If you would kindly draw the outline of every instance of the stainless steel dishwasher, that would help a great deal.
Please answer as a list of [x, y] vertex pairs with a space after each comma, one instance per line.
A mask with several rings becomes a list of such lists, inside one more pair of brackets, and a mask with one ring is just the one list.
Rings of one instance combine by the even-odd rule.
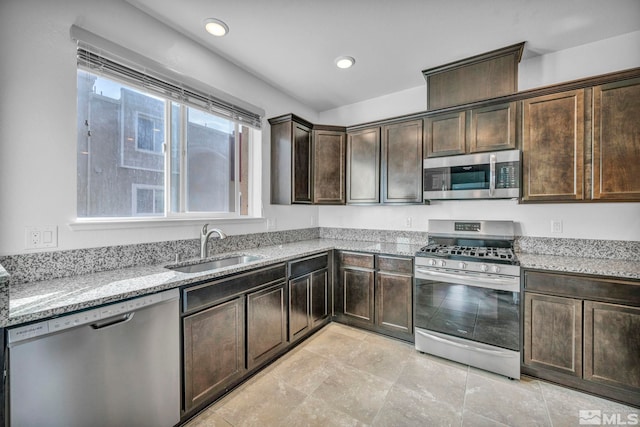
[[179, 292], [175, 289], [8, 330], [9, 384], [9, 417], [11, 426], [154, 426], [172, 426], [178, 423], [180, 415]]

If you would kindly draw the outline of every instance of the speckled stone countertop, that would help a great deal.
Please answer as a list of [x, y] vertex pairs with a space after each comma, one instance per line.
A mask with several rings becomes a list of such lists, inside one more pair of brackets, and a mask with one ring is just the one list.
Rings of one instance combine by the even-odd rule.
[[590, 258], [555, 255], [544, 255], [538, 254], [518, 253], [517, 256], [520, 263], [521, 267], [534, 269], [564, 272], [607, 276], [632, 279], [640, 279], [640, 261], [630, 260], [608, 259]]
[[[182, 273], [164, 268], [168, 263], [158, 265], [127, 268], [77, 276], [12, 285], [10, 290], [8, 318], [2, 319], [6, 327], [55, 316], [83, 309], [142, 295], [201, 282], [279, 262], [283, 262], [333, 249], [412, 256], [421, 245], [370, 242], [324, 239], [314, 239], [279, 245], [256, 248], [215, 255], [210, 259], [223, 258], [230, 255], [241, 254], [261, 256], [259, 260], [247, 263], [199, 273]], [[199, 260], [189, 260], [195, 262]]]

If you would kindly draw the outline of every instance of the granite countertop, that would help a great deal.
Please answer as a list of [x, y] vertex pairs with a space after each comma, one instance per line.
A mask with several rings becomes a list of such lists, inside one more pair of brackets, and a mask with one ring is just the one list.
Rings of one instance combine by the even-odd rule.
[[[164, 263], [159, 265], [135, 267], [43, 281], [25, 283], [11, 286], [9, 298], [9, 314], [4, 326], [10, 326], [64, 314], [70, 312], [147, 294], [197, 283], [279, 262], [283, 262], [333, 249], [412, 256], [419, 249], [419, 245], [323, 239], [315, 239], [273, 246], [267, 246], [217, 255], [210, 258], [215, 259], [237, 254], [260, 256], [259, 260], [247, 263], [199, 273], [182, 273], [164, 268], [173, 263]], [[200, 260], [194, 259], [179, 264], [198, 262]]]
[[[138, 296], [202, 282], [279, 262], [283, 262], [334, 249], [408, 256], [413, 256], [421, 245], [319, 238], [278, 245], [261, 247], [218, 254], [210, 259], [215, 259], [238, 254], [260, 256], [259, 260], [247, 263], [199, 273], [182, 273], [164, 268], [173, 263], [126, 268], [70, 277], [11, 285], [9, 293], [9, 311], [5, 316], [6, 309], [1, 311], [3, 326], [12, 326]], [[523, 268], [598, 275], [634, 279], [640, 279], [640, 261], [618, 260], [518, 253], [518, 258]], [[7, 272], [0, 265], [0, 286], [9, 279]], [[199, 259], [191, 259], [180, 264], [196, 263]]]

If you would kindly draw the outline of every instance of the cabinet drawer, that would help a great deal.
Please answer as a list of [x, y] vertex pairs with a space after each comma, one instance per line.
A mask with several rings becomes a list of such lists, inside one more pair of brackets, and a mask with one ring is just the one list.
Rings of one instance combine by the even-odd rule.
[[218, 302], [234, 296], [242, 294], [254, 288], [281, 280], [284, 281], [286, 276], [286, 268], [284, 263], [248, 273], [235, 275], [230, 277], [197, 285], [183, 290], [183, 312], [186, 313], [195, 311], [212, 305]]
[[340, 263], [341, 267], [349, 266], [354, 267], [358, 267], [372, 269], [374, 268], [374, 255], [370, 254], [364, 254], [349, 252], [340, 252]]
[[378, 270], [387, 272], [392, 273], [409, 274], [413, 274], [413, 260], [410, 258], [402, 258], [387, 256], [378, 256]]
[[302, 276], [311, 272], [322, 269], [327, 267], [328, 263], [328, 256], [327, 252], [319, 255], [316, 255], [299, 260], [293, 261], [289, 263], [289, 276], [293, 278], [293, 277], [297, 277]]
[[602, 278], [550, 272], [532, 271], [524, 271], [524, 287], [526, 291], [533, 291], [551, 294], [611, 302], [617, 302], [631, 305], [640, 306], [640, 281], [608, 278]]

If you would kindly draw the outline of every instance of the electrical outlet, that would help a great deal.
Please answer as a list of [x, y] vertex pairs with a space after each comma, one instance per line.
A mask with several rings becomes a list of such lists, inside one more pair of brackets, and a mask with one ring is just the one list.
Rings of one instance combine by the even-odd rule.
[[558, 234], [562, 233], [563, 231], [563, 225], [561, 220], [551, 220], [551, 233]]
[[276, 218], [270, 218], [268, 219], [267, 220], [267, 227], [268, 231], [271, 231], [276, 230], [277, 226], [277, 223]]
[[407, 228], [411, 228], [412, 224], [412, 217], [406, 217], [405, 222], [405, 227]]
[[25, 228], [25, 249], [37, 249], [58, 247], [57, 239], [58, 239], [56, 226], [30, 226]]

